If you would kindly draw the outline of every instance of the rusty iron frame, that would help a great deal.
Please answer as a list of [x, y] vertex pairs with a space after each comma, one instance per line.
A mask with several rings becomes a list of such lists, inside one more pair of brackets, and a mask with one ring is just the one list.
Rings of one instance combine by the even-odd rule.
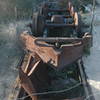
[[[59, 69], [64, 67], [76, 61], [82, 57], [83, 53], [83, 49], [89, 46], [91, 46], [92, 40], [92, 35], [88, 34], [86, 34], [81, 38], [68, 38], [70, 37], [62, 38], [51, 38], [35, 37], [28, 34], [26, 33], [28, 32], [23, 32], [20, 37], [21, 40], [23, 44], [24, 49], [29, 52], [29, 55], [27, 59], [28, 59], [26, 64], [22, 64], [22, 65], [19, 69], [19, 76], [21, 87], [24, 88], [24, 89], [32, 99], [33, 100], [38, 100], [37, 96], [32, 95], [33, 93], [37, 93], [36, 92], [34, 85], [31, 80], [30, 77], [40, 62], [43, 61], [43, 62], [48, 64], [52, 67], [57, 68]], [[79, 26], [78, 19], [79, 21], [77, 12], [74, 11], [74, 8], [71, 3], [68, 3], [68, 12], [69, 10], [70, 11], [70, 15], [74, 18], [74, 23], [72, 24], [50, 24], [46, 23], [45, 26], [48, 27], [75, 27], [77, 30], [78, 24]], [[59, 48], [55, 48], [55, 46], [50, 44], [49, 42], [53, 42], [51, 43], [58, 42], [66, 42]], [[58, 9], [54, 10], [53, 9], [49, 9], [49, 11], [55, 11], [53, 12], [62, 11], [67, 11], [67, 10], [62, 10]], [[83, 100], [80, 96], [79, 98], [69, 99], [63, 99], [66, 100]], [[32, 61], [32, 58], [34, 58], [34, 61]], [[66, 18], [70, 16], [65, 16]], [[67, 42], [72, 42], [68, 44]], [[24, 66], [25, 68], [22, 67]]]

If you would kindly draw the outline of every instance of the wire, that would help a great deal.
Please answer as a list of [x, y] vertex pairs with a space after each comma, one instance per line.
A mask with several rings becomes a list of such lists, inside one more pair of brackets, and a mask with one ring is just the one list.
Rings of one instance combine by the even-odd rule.
[[[50, 91], [38, 93], [35, 93], [31, 94], [31, 96], [41, 95], [52, 94], [59, 93], [66, 92], [79, 86], [80, 85], [82, 85], [82, 83], [79, 83], [74, 86], [70, 88], [61, 90], [55, 91]], [[30, 97], [30, 95], [26, 95], [28, 96], [21, 97], [23, 98], [19, 98], [16, 100], [22, 100], [28, 97]]]

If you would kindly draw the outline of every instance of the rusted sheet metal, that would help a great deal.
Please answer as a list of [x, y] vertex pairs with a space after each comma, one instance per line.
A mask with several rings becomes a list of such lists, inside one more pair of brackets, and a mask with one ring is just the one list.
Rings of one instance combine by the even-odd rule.
[[[25, 45], [25, 48], [33, 53], [36, 53], [44, 62], [56, 67], [60, 67], [60, 68], [65, 66], [73, 62], [81, 57], [83, 52], [83, 47], [82, 43], [77, 44], [76, 46], [74, 45], [65, 45], [63, 46], [59, 49], [55, 49], [54, 46], [50, 47], [45, 47], [36, 45], [35, 42], [36, 39], [38, 39], [27, 34], [21, 34], [21, 37]], [[44, 42], [43, 42], [41, 43], [48, 44]]]
[[[24, 71], [24, 73], [28, 74], [32, 68], [35, 68], [32, 66], [37, 66], [35, 64], [40, 61], [40, 58], [35, 54], [29, 54], [28, 60], [26, 66], [24, 65], [22, 65], [26, 68], [22, 70]], [[34, 58], [33, 59], [33, 57], [34, 57]], [[23, 67], [22, 66], [22, 68], [23, 68]]]
[[37, 100], [37, 96], [32, 95], [34, 92], [35, 94], [35, 89], [30, 79], [27, 75], [27, 74], [24, 73], [20, 67], [19, 71], [19, 75], [20, 83], [21, 85], [28, 94], [32, 99], [33, 100]]
[[75, 26], [78, 26], [79, 25], [78, 20], [79, 20], [78, 17], [78, 13], [76, 11], [74, 14], [74, 22]]

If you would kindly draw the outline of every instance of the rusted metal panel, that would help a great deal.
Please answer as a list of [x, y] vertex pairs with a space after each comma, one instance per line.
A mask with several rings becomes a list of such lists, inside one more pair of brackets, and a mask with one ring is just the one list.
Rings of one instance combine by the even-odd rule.
[[28, 74], [26, 74], [21, 70], [23, 69], [19, 69], [19, 73], [20, 83], [21, 85], [24, 89], [29, 95], [32, 99], [33, 100], [37, 100], [37, 96], [32, 95], [34, 92], [35, 94], [35, 89], [31, 81], [27, 75]]
[[[59, 49], [58, 50], [53, 47], [55, 46], [49, 47], [44, 47], [36, 45], [35, 42], [36, 38], [34, 37], [29, 36], [31, 35], [26, 34], [22, 34], [21, 36], [25, 43], [23, 44], [25, 44], [25, 48], [32, 52], [32, 53], [36, 53], [44, 62], [56, 67], [60, 67], [60, 68], [64, 66], [69, 64], [78, 59], [82, 56], [83, 51], [83, 47], [82, 43], [80, 44], [75, 45], [77, 46], [73, 45], [65, 45], [63, 46]], [[47, 44], [48, 43], [42, 42], [43, 43]]]

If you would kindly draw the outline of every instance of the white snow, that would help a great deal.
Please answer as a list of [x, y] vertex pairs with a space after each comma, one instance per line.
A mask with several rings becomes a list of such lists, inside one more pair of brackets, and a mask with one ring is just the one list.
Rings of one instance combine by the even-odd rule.
[[16, 36], [16, 32], [17, 34], [24, 30], [27, 30], [25, 26], [28, 22], [29, 24], [29, 21], [17, 21], [19, 22], [15, 22], [11, 23], [11, 22], [8, 24], [1, 24], [0, 27], [0, 100], [8, 100], [8, 96], [13, 88], [12, 86], [18, 74], [18, 72], [16, 68], [20, 58], [22, 56], [22, 52], [18, 46], [17, 43], [18, 41], [16, 40], [18, 40]]
[[88, 78], [89, 84], [91, 85], [93, 94], [94, 94], [95, 100], [100, 100], [100, 7], [97, 7], [95, 11], [95, 18], [94, 23], [93, 38], [93, 47], [91, 48], [91, 52], [90, 56], [87, 56], [84, 60], [86, 71]]

